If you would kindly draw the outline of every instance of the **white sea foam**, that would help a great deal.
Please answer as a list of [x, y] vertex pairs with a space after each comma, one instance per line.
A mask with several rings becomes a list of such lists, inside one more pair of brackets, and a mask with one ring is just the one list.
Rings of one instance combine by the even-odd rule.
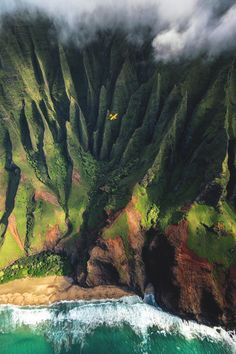
[[144, 302], [136, 296], [116, 300], [96, 301], [88, 302], [84, 301], [74, 302], [66, 302], [46, 307], [34, 307], [22, 308], [15, 306], [0, 306], [0, 332], [4, 333], [13, 331], [19, 327], [25, 326], [31, 330], [44, 333], [57, 349], [62, 347], [67, 348], [72, 344], [79, 341], [82, 342], [87, 334], [96, 328], [103, 325], [111, 327], [119, 327], [126, 324], [132, 328], [135, 333], [142, 337], [144, 341], [147, 339], [149, 329], [154, 328], [157, 333], [165, 335], [172, 334], [186, 338], [187, 341], [196, 338], [201, 340], [206, 339], [213, 342], [223, 342], [230, 346], [233, 353], [236, 353], [236, 335], [228, 332], [219, 327], [210, 327], [198, 324], [192, 321], [186, 321], [162, 311], [158, 308], [152, 306]]

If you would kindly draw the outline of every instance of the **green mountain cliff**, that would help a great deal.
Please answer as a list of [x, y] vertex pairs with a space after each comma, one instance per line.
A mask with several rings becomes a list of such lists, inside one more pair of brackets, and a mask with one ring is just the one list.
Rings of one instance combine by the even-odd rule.
[[0, 34], [0, 283], [15, 278], [53, 274], [71, 275], [82, 286], [113, 284], [127, 287], [142, 295], [149, 281], [154, 285], [157, 301], [168, 310], [189, 318], [233, 326], [236, 312], [236, 92], [236, 63], [233, 55], [208, 61], [201, 58], [182, 63], [166, 64], [155, 62], [150, 39], [140, 46], [129, 42], [124, 33], [102, 33], [89, 45], [79, 48], [73, 43], [59, 41], [53, 26], [45, 18], [33, 23], [9, 18], [4, 21]]

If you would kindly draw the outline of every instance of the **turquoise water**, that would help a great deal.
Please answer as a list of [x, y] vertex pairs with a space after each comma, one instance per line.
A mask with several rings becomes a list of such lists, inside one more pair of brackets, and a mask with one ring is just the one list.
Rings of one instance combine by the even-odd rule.
[[185, 354], [200, 353], [214, 354], [218, 353], [226, 354], [236, 353], [236, 337], [220, 328], [212, 328], [191, 322], [183, 321], [177, 317], [168, 314], [144, 302], [139, 298], [135, 296], [114, 301], [72, 302], [66, 302], [46, 307], [34, 307], [22, 308], [11, 306], [0, 306], [0, 354], [62, 354], [66, 353], [71, 354], [150, 354], [162, 353], [170, 354], [178, 353]]

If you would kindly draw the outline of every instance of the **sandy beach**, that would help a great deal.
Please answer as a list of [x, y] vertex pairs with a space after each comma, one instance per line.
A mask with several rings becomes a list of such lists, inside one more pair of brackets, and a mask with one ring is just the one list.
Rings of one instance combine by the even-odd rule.
[[115, 286], [99, 286], [92, 288], [83, 288], [73, 284], [73, 280], [71, 278], [59, 276], [49, 276], [42, 278], [28, 278], [16, 280], [0, 285], [0, 304], [8, 304], [22, 306], [27, 306], [48, 305], [56, 302], [68, 300], [68, 301], [72, 300], [115, 299], [125, 296], [130, 296], [135, 294]]

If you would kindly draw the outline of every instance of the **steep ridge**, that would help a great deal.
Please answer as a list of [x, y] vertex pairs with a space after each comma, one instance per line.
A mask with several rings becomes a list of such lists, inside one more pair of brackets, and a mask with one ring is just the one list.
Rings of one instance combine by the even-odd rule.
[[[0, 33], [0, 235], [0, 282], [30, 275], [70, 274], [82, 286], [112, 284], [125, 286], [142, 294], [149, 281], [154, 284], [157, 301], [169, 310], [189, 318], [231, 326], [235, 324], [236, 305], [235, 301], [236, 233], [235, 209], [236, 205], [236, 119], [236, 65], [233, 55], [206, 62], [202, 57], [190, 62], [170, 64], [156, 63], [152, 55], [151, 38], [141, 45], [130, 43], [124, 33], [100, 33], [93, 42], [80, 49], [75, 44], [61, 41], [52, 24], [42, 18], [33, 24], [19, 19], [6, 18]], [[53, 262], [54, 253], [62, 257], [62, 261]], [[65, 258], [70, 265], [63, 263]]]

